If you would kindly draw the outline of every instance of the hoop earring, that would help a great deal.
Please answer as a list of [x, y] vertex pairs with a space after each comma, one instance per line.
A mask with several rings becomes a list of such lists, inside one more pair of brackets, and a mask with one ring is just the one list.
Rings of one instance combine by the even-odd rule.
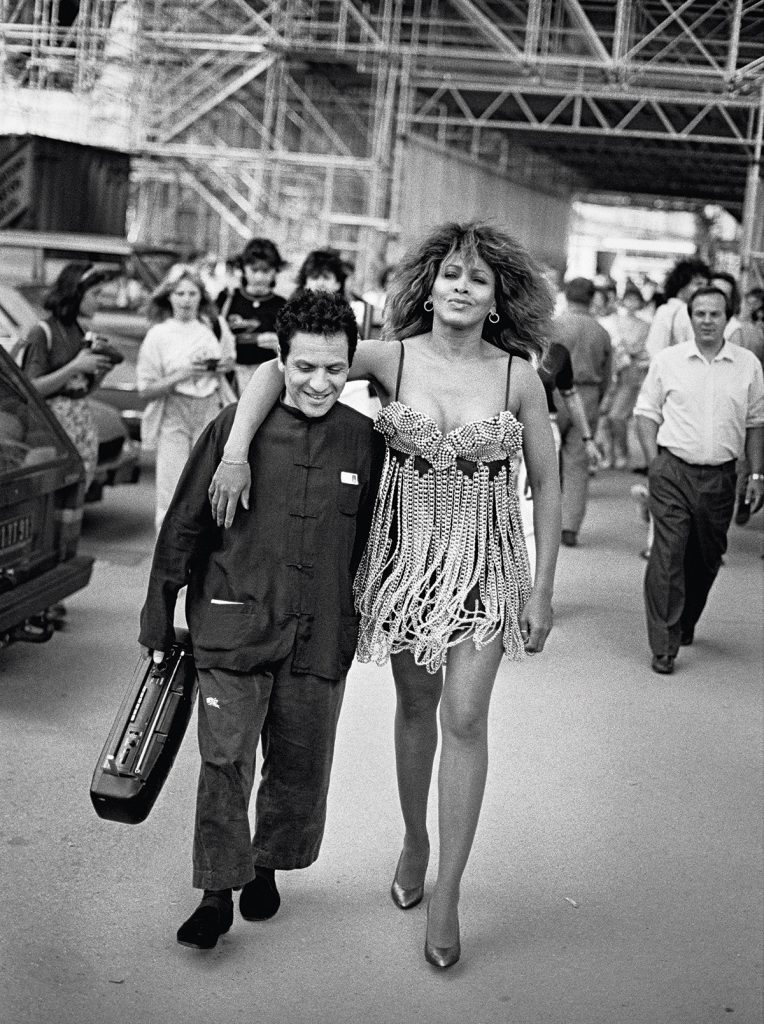
[[433, 309], [433, 303], [431, 298], [429, 298], [424, 301], [423, 307], [426, 312], [431, 312]]
[[489, 321], [493, 324], [499, 323], [500, 317], [496, 310], [491, 310], [488, 316]]

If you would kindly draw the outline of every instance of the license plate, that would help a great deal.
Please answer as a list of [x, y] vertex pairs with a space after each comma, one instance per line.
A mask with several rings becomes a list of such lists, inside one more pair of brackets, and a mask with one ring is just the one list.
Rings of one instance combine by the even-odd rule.
[[10, 519], [0, 522], [0, 552], [8, 552], [22, 549], [31, 544], [33, 537], [33, 517], [31, 511]]

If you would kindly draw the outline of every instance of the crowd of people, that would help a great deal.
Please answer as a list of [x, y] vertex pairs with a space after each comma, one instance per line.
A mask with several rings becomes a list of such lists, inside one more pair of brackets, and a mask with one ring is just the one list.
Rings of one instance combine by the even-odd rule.
[[[430, 853], [427, 808], [440, 732], [438, 865], [428, 905], [424, 955], [439, 970], [460, 959], [459, 890], [478, 824], [487, 771], [487, 725], [491, 695], [500, 664], [542, 652], [552, 625], [552, 597], [558, 546], [579, 546], [593, 473], [645, 467], [652, 537], [645, 581], [645, 603], [653, 671], [670, 674], [680, 646], [689, 644], [722, 559], [733, 511], [741, 524], [764, 504], [764, 293], [754, 289], [741, 298], [733, 276], [684, 259], [667, 276], [664, 302], [648, 317], [640, 289], [571, 278], [558, 313], [542, 267], [508, 234], [483, 224], [445, 224], [413, 246], [366, 301], [345, 293], [350, 268], [336, 249], [314, 250], [301, 264], [289, 299], [274, 291], [284, 261], [272, 240], [254, 237], [237, 260], [238, 276], [212, 298], [203, 275], [192, 264], [175, 265], [150, 298], [151, 320], [137, 363], [137, 385], [147, 399], [142, 440], [157, 449], [156, 548], [140, 629], [140, 644], [159, 662], [172, 642], [175, 604], [183, 587], [199, 677], [200, 774], [193, 852], [193, 884], [204, 897], [176, 934], [180, 944], [209, 950], [233, 924], [233, 890], [244, 920], [267, 920], [281, 905], [276, 872], [307, 866], [317, 858], [323, 834], [335, 733], [352, 658], [391, 665], [396, 694], [395, 753], [404, 840], [389, 892], [404, 912], [422, 901]], [[49, 400], [85, 401], [109, 367], [87, 347], [76, 318], [90, 269], [80, 266], [58, 281], [46, 303], [51, 316], [28, 339], [23, 364]], [[532, 574], [520, 515], [516, 465], [525, 460], [533, 508], [536, 555]], [[338, 401], [353, 380], [373, 389], [377, 410], [374, 422]], [[248, 813], [259, 741], [264, 755], [252, 836]], [[53, 405], [86, 455], [81, 431]], [[69, 394], [82, 376], [88, 384], [78, 398]]]

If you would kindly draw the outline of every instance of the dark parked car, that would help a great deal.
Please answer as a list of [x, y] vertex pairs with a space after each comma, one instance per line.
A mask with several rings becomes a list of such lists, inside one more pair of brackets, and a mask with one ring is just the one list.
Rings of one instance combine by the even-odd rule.
[[51, 637], [57, 617], [50, 611], [59, 601], [88, 584], [94, 559], [77, 555], [84, 500], [84, 467], [75, 448], [43, 400], [4, 350], [0, 350], [0, 648], [15, 640], [44, 641]]
[[[140, 422], [140, 408], [132, 415], [126, 415], [109, 400], [112, 390], [110, 380], [115, 373], [119, 382], [121, 375], [133, 380], [133, 386], [124, 395], [126, 410], [132, 403], [129, 398], [134, 393], [134, 362], [137, 343], [126, 342], [129, 351], [123, 363], [115, 367], [105, 378], [106, 386], [102, 397], [99, 389], [90, 400], [94, 413], [99, 444], [98, 461], [93, 481], [86, 495], [86, 501], [99, 501], [102, 497], [104, 487], [122, 483], [136, 483], [140, 476], [140, 445], [132, 438], [138, 436], [136, 427]], [[16, 287], [0, 282], [0, 346], [9, 351], [40, 320], [40, 314]], [[123, 393], [116, 388], [117, 394], [121, 397]]]

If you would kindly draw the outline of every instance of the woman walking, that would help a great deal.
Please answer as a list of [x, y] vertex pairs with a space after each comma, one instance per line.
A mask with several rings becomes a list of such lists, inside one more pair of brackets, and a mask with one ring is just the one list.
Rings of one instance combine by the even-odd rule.
[[237, 262], [242, 274], [242, 281], [238, 288], [223, 291], [216, 300], [220, 314], [234, 334], [236, 351], [236, 379], [241, 393], [259, 364], [275, 357], [277, 341], [274, 327], [276, 315], [287, 300], [274, 292], [277, 275], [286, 265], [277, 247], [269, 238], [255, 237], [248, 242]]
[[150, 297], [150, 316], [156, 321], [147, 333], [139, 351], [136, 372], [138, 390], [149, 400], [144, 412], [142, 424], [142, 443], [146, 449], [156, 448], [156, 492], [155, 525], [158, 532], [191, 449], [207, 424], [213, 420], [222, 407], [234, 398], [225, 376], [234, 366], [234, 353], [225, 333], [221, 342], [211, 328], [217, 319], [217, 312], [210, 302], [197, 271], [188, 265], [175, 265]]
[[[540, 272], [523, 248], [506, 234], [487, 226], [447, 224], [432, 233], [400, 262], [388, 300], [385, 339], [359, 344], [350, 377], [371, 380], [383, 404], [375, 422], [388, 447], [369, 541], [354, 584], [360, 618], [358, 660], [391, 661], [397, 694], [395, 743], [398, 783], [405, 833], [390, 895], [402, 910], [421, 902], [430, 849], [426, 815], [440, 719], [442, 746], [439, 770], [439, 857], [437, 877], [429, 904], [425, 956], [434, 967], [447, 968], [460, 958], [458, 894], [479, 818], [487, 771], [487, 721], [491, 694], [502, 656], [514, 661], [542, 649], [551, 627], [551, 600], [560, 529], [559, 479], [544, 390], [530, 359], [543, 353], [552, 300]], [[248, 478], [243, 465], [251, 437], [280, 390], [280, 377], [264, 368], [256, 374], [241, 401], [224, 456], [209, 492], [218, 523], [231, 523], [239, 495], [248, 506]], [[531, 580], [511, 466], [524, 453], [532, 488], [537, 552], [535, 582]]]

